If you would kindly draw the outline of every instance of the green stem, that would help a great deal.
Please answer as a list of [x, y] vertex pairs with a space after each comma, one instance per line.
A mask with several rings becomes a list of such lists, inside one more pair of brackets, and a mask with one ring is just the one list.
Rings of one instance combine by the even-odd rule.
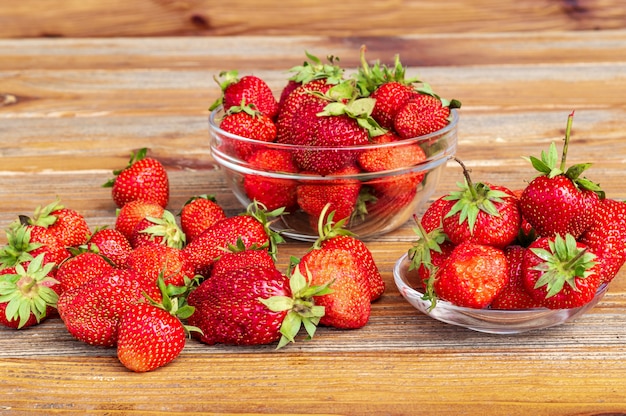
[[560, 169], [564, 173], [566, 165], [566, 160], [570, 137], [571, 133], [572, 123], [573, 125], [574, 110], [569, 114], [566, 129], [563, 149], [562, 154]]

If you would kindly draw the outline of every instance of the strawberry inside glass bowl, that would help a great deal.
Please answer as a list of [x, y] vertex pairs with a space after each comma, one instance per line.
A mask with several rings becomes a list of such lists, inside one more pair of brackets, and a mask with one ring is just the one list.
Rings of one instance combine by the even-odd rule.
[[[452, 109], [450, 123], [440, 130], [424, 136], [381, 143], [339, 147], [298, 145], [274, 142], [265, 142], [239, 136], [220, 129], [223, 109], [214, 109], [209, 118], [210, 146], [211, 154], [224, 173], [228, 185], [245, 208], [255, 199], [271, 210], [284, 207], [285, 213], [271, 226], [285, 236], [304, 241], [314, 241], [318, 235], [317, 227], [319, 216], [326, 204], [331, 203], [329, 212], [334, 212], [334, 222], [346, 218], [346, 228], [362, 239], [369, 239], [389, 232], [403, 225], [433, 194], [447, 161], [456, 153], [458, 113]], [[396, 165], [390, 168], [384, 163], [377, 165], [377, 160], [394, 160]], [[415, 162], [398, 164], [404, 157]], [[318, 167], [316, 171], [308, 166]], [[370, 170], [363, 169], [366, 164]]]
[[393, 271], [395, 284], [403, 297], [414, 307], [430, 317], [445, 323], [463, 327], [480, 332], [496, 334], [513, 334], [542, 329], [562, 324], [578, 317], [595, 306], [604, 296], [608, 288], [608, 283], [600, 286], [594, 298], [588, 303], [580, 307], [568, 309], [559, 309], [537, 308], [518, 310], [475, 309], [456, 306], [444, 300], [438, 300], [435, 307], [430, 310], [431, 301], [422, 299], [424, 294], [414, 288], [418, 286], [418, 278], [416, 270], [409, 270], [410, 262], [408, 255], [404, 254], [396, 263]]

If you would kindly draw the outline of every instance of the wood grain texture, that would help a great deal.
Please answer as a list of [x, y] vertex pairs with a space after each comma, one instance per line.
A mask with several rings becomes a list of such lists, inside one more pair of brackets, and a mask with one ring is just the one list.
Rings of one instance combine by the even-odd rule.
[[563, 30], [602, 30], [626, 28], [626, 10], [620, 0], [527, 0], [523, 1], [477, 0], [470, 2], [455, 0], [443, 2], [423, 0], [361, 2], [354, 0], [335, 2], [326, 0], [316, 1], [271, 1], [255, 2], [248, 0], [219, 1], [215, 0], [112, 0], [105, 2], [95, 0], [71, 1], [67, 0], [55, 1], [55, 7], [50, 7], [48, 0], [22, 0], [18, 3], [0, 2], [0, 38], [40, 37], [115, 37], [191, 35], [195, 36], [270, 35], [288, 36], [307, 35], [344, 37], [349, 36], [396, 36], [417, 33], [526, 32]]
[[[0, 415], [90, 414], [103, 415], [185, 414], [452, 415], [626, 415], [626, 273], [623, 269], [598, 307], [575, 321], [555, 328], [514, 336], [487, 335], [441, 323], [415, 311], [393, 286], [392, 265], [410, 246], [414, 238], [410, 223], [391, 233], [368, 243], [388, 287], [381, 299], [374, 303], [370, 323], [358, 331], [344, 331], [321, 328], [312, 342], [302, 339], [278, 352], [271, 346], [248, 348], [204, 345], [190, 340], [181, 356], [170, 365], [148, 374], [129, 373], [117, 362], [114, 349], [92, 348], [73, 339], [57, 318], [22, 332], [0, 328]], [[356, 67], [361, 37], [222, 37], [0, 40], [0, 228], [5, 228], [14, 218], [60, 196], [65, 205], [83, 212], [92, 228], [114, 224], [115, 208], [108, 190], [101, 187], [115, 169], [125, 165], [132, 150], [145, 146], [167, 166], [172, 186], [171, 209], [177, 211], [190, 195], [212, 192], [232, 216], [242, 210], [210, 156], [208, 147], [207, 108], [220, 92], [212, 77], [225, 68], [262, 76], [278, 91], [286, 81], [286, 69], [302, 62], [304, 50], [341, 56], [342, 62]], [[411, 72], [429, 81], [440, 94], [462, 100], [458, 154], [480, 179], [520, 188], [532, 175], [522, 156], [535, 154], [563, 136], [567, 113], [576, 110], [569, 162], [595, 162], [587, 176], [600, 182], [611, 197], [626, 199], [626, 77], [626, 30], [605, 31], [421, 35], [368, 39], [368, 57], [390, 63], [397, 52]], [[451, 190], [461, 178], [460, 166], [450, 162], [435, 196]], [[292, 241], [280, 248], [279, 267], [285, 269], [290, 256], [302, 255], [309, 245]], [[165, 393], [172, 390], [185, 399], [170, 399]]]

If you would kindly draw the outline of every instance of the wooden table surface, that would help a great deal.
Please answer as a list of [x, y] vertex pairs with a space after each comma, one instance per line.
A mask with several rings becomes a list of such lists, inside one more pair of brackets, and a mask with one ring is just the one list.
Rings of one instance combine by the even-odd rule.
[[[536, 155], [552, 141], [562, 139], [568, 113], [576, 111], [569, 162], [594, 162], [587, 176], [601, 183], [609, 197], [626, 199], [626, 30], [609, 31], [418, 34], [390, 38], [288, 37], [220, 37], [24, 39], [0, 39], [0, 225], [4, 229], [18, 214], [27, 213], [59, 196], [64, 204], [85, 214], [91, 227], [114, 224], [115, 208], [108, 190], [101, 187], [115, 169], [125, 165], [132, 150], [147, 146], [168, 168], [172, 189], [170, 208], [176, 211], [189, 196], [212, 192], [232, 215], [242, 210], [210, 156], [208, 147], [207, 108], [220, 92], [212, 77], [224, 68], [261, 76], [277, 89], [285, 83], [287, 68], [302, 63], [305, 49], [319, 56], [338, 55], [345, 67], [357, 67], [360, 44], [368, 45], [368, 57], [390, 63], [397, 52], [410, 72], [428, 80], [443, 96], [462, 100], [458, 155], [472, 170], [474, 177], [516, 188], [533, 176], [522, 156]], [[577, 321], [550, 329], [509, 336], [483, 334], [434, 321], [411, 307], [401, 296], [392, 281], [392, 266], [415, 239], [409, 223], [396, 231], [368, 243], [388, 285], [382, 298], [373, 305], [371, 321], [362, 329], [350, 331], [320, 328], [313, 341], [299, 340], [285, 348], [208, 346], [190, 340], [179, 358], [164, 368], [145, 374], [133, 374], [118, 363], [114, 349], [93, 348], [71, 338], [58, 318], [34, 328], [20, 331], [0, 329], [0, 414], [85, 414], [114, 415], [176, 414], [509, 415], [626, 415], [626, 271], [619, 273], [602, 302]], [[435, 196], [451, 190], [461, 178], [458, 166], [450, 163]], [[280, 247], [280, 266], [284, 267], [290, 255], [302, 255], [309, 244], [291, 241]]]

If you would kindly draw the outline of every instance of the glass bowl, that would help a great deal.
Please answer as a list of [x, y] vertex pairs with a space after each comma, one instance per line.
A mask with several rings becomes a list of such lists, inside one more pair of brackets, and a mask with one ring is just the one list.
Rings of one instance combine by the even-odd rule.
[[[285, 236], [304, 241], [313, 241], [318, 237], [317, 224], [320, 213], [310, 207], [317, 205], [318, 209], [332, 198], [334, 204], [330, 211], [336, 211], [335, 221], [346, 218], [346, 228], [362, 239], [369, 239], [389, 232], [404, 224], [433, 194], [447, 161], [456, 153], [458, 114], [456, 110], [451, 111], [451, 121], [446, 127], [431, 134], [389, 143], [342, 147], [326, 147], [304, 146], [272, 142], [264, 142], [235, 135], [220, 129], [220, 121], [224, 111], [220, 107], [210, 113], [209, 126], [211, 155], [223, 171], [228, 185], [242, 205], [246, 208], [255, 198], [271, 209], [278, 208], [271, 205], [275, 202], [285, 208], [285, 214], [272, 224], [272, 228]], [[251, 148], [254, 152], [263, 151], [280, 153], [294, 160], [305, 155], [336, 160], [346, 160], [352, 167], [339, 174], [335, 173], [324, 176], [309, 173], [299, 170], [286, 172], [262, 168], [250, 162]], [[354, 168], [360, 154], [374, 150], [396, 152], [406, 147], [418, 145], [423, 151], [424, 159], [417, 164], [375, 172], [367, 172]], [[260, 193], [265, 196], [265, 201], [255, 196], [253, 192]], [[357, 193], [360, 204], [353, 203]], [[237, 151], [244, 148], [246, 152]]]
[[608, 284], [601, 285], [593, 299], [588, 303], [578, 308], [564, 309], [557, 309], [537, 308], [522, 310], [475, 309], [456, 306], [446, 301], [438, 300], [436, 306], [430, 311], [430, 301], [422, 299], [423, 294], [413, 288], [417, 285], [418, 279], [416, 270], [409, 271], [410, 262], [406, 253], [396, 263], [393, 271], [395, 283], [403, 297], [413, 306], [421, 312], [439, 321], [481, 332], [495, 334], [514, 334], [556, 326], [572, 320], [594, 307], [604, 296], [608, 288]]

